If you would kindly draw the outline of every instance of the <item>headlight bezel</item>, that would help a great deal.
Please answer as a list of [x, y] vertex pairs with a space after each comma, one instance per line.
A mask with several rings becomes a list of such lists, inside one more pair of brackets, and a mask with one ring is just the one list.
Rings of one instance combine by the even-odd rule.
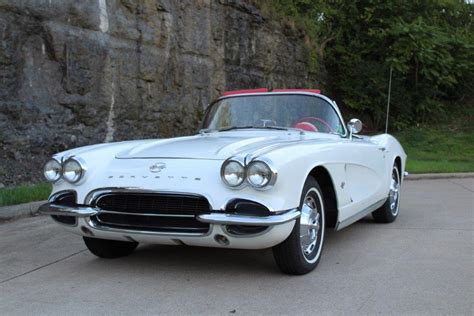
[[[61, 180], [62, 178], [63, 165], [62, 165], [61, 161], [58, 160], [54, 158], [51, 158], [44, 164], [43, 169], [43, 175], [46, 180], [47, 181], [51, 183], [55, 183]], [[58, 168], [59, 170], [58, 175], [56, 179], [48, 178], [46, 175], [46, 167], [47, 167], [49, 163], [57, 163], [59, 168]]]
[[[87, 169], [84, 160], [79, 157], [74, 156], [66, 157], [62, 157], [59, 159], [55, 156], [46, 162], [43, 167], [43, 175], [46, 180], [47, 181], [54, 184], [63, 181], [76, 185], [81, 183], [85, 176]], [[75, 179], [70, 179], [65, 176], [65, 170], [66, 164], [70, 162], [70, 161], [74, 161], [79, 166], [80, 170], [80, 176]], [[46, 176], [46, 168], [50, 162], [55, 162], [58, 166], [59, 171], [58, 174], [59, 176], [55, 179], [50, 178]]]
[[[73, 184], [77, 184], [83, 179], [87, 169], [86, 168], [85, 163], [81, 158], [77, 157], [70, 157], [63, 161], [62, 166], [62, 178], [69, 183]], [[66, 167], [69, 163], [75, 163], [78, 165], [80, 172], [78, 178], [72, 180], [66, 177], [65, 173], [66, 171]]]
[[[271, 188], [275, 185], [278, 175], [278, 173], [273, 164], [272, 161], [266, 158], [262, 157], [251, 160], [246, 167], [246, 180], [249, 185], [253, 188], [257, 190], [267, 190]], [[269, 181], [262, 185], [257, 185], [255, 184], [250, 181], [249, 171], [253, 164], [262, 164], [267, 168], [270, 175]]]
[[[246, 164], [245, 159], [238, 157], [231, 157], [224, 161], [221, 167], [221, 178], [224, 183], [228, 188], [235, 189], [241, 189], [247, 186], [249, 186], [256, 190], [267, 190], [273, 187], [277, 181], [278, 173], [274, 166], [273, 162], [269, 159], [264, 157], [257, 157], [251, 160]], [[233, 186], [228, 183], [224, 176], [225, 167], [231, 162], [236, 162], [243, 168], [244, 172], [244, 180], [238, 185]], [[249, 170], [252, 165], [258, 163], [262, 163], [268, 170], [270, 175], [270, 179], [263, 185], [257, 185], [253, 183], [249, 180]]]
[[[235, 157], [232, 157], [226, 160], [225, 160], [221, 167], [220, 173], [222, 181], [230, 188], [235, 189], [239, 189], [244, 187], [246, 183], [246, 168], [243, 160]], [[225, 177], [225, 171], [226, 167], [231, 163], [237, 163], [242, 169], [242, 175], [243, 173], [242, 180], [239, 184], [233, 185], [228, 182]]]

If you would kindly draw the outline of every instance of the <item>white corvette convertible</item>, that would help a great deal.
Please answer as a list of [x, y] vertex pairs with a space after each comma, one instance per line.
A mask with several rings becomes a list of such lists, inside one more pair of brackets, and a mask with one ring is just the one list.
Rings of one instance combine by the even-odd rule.
[[113, 258], [128, 255], [141, 243], [249, 249], [273, 248], [274, 257], [279, 268], [288, 274], [304, 274], [315, 268], [320, 260], [327, 228], [341, 229], [371, 213], [376, 222], [392, 223], [399, 214], [400, 192], [407, 155], [396, 139], [388, 134], [373, 136], [357, 136], [362, 127], [360, 120], [351, 119], [346, 127], [336, 103], [315, 90], [274, 90], [258, 89], [227, 92], [207, 108], [201, 132], [194, 136], [109, 143], [73, 149], [54, 155], [44, 168], [44, 175], [54, 186], [48, 203], [40, 206], [40, 212], [49, 215], [63, 227], [82, 236], [88, 249], [98, 257]]

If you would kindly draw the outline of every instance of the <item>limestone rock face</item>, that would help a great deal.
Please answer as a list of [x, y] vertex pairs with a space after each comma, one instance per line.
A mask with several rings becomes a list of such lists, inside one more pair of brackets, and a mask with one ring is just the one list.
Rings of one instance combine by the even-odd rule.
[[225, 90], [264, 87], [314, 87], [318, 84], [308, 70], [309, 53], [304, 43], [304, 33], [266, 18], [253, 6], [242, 0], [93, 0], [85, 1], [63, 0], [0, 0], [0, 182], [8, 186], [20, 183], [41, 181], [41, 169], [44, 162], [53, 153], [74, 147], [96, 143], [129, 139], [170, 137], [194, 133], [198, 129], [206, 105]]

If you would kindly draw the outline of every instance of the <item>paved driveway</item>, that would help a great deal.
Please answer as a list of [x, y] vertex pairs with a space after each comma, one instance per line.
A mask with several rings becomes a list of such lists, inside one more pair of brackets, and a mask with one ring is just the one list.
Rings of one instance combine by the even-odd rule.
[[376, 224], [368, 217], [340, 232], [329, 232], [321, 263], [315, 271], [305, 276], [295, 277], [280, 274], [273, 262], [271, 251], [225, 250], [179, 246], [142, 246], [130, 257], [112, 260], [99, 260], [86, 251], [81, 238], [64, 232], [47, 218], [40, 217], [24, 219], [0, 225], [0, 310], [2, 314], [100, 314], [121, 313], [216, 314], [281, 313], [285, 314], [334, 313], [358, 314], [377, 313], [473, 314], [474, 286], [474, 179], [407, 181], [404, 186], [400, 216], [395, 223], [388, 225]]

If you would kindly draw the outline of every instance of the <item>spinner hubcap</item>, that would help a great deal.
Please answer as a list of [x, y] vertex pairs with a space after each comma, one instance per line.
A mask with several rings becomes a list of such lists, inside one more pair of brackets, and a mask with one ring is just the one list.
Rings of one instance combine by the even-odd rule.
[[300, 219], [300, 243], [302, 251], [305, 257], [309, 260], [314, 251], [317, 251], [318, 245], [319, 236], [319, 232], [321, 228], [321, 215], [318, 209], [318, 203], [314, 197], [307, 195], [303, 204], [302, 209], [302, 213]]

